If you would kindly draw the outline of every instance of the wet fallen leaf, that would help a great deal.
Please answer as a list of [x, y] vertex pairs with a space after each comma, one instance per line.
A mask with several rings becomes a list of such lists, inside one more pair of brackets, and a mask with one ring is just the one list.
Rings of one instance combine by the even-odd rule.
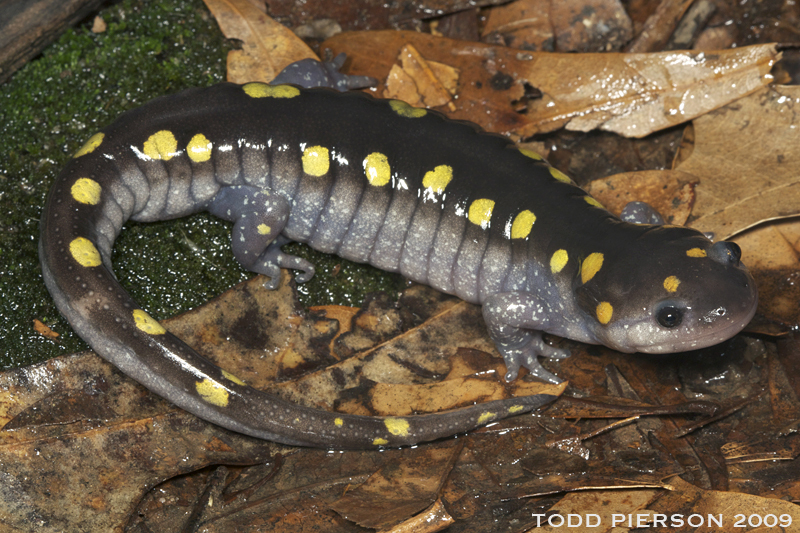
[[[674, 527], [671, 521], [678, 517], [684, 521], [680, 528], [690, 524], [689, 515], [698, 515], [705, 518], [705, 528], [697, 528], [692, 531], [734, 530], [758, 532], [777, 531], [776, 526], [785, 531], [796, 529], [800, 519], [800, 507], [790, 502], [770, 497], [756, 496], [742, 493], [705, 490], [688, 483], [679, 477], [669, 480], [674, 489], [648, 505], [648, 511], [665, 516], [665, 526]], [[721, 530], [717, 522], [710, 522], [712, 516], [721, 522]]]
[[310, 21], [322, 19], [333, 19], [346, 31], [365, 29], [377, 30], [401, 26], [407, 28], [414, 25], [415, 20], [437, 17], [473, 8], [490, 6], [504, 3], [508, 0], [412, 0], [401, 2], [386, 2], [382, 0], [341, 0], [310, 2], [299, 2], [295, 0], [269, 0], [270, 12], [277, 19], [287, 21], [287, 25], [294, 27], [304, 25]]
[[[399, 523], [431, 506], [438, 497], [440, 490], [463, 448], [456, 440], [447, 445], [440, 447], [435, 451], [426, 450], [410, 451], [401, 464], [388, 464], [376, 472], [365, 482], [354, 488], [332, 503], [331, 507], [344, 517], [363, 527], [384, 529]], [[386, 506], [387, 494], [391, 494], [392, 506]]]
[[[318, 311], [307, 315], [299, 308], [287, 274], [279, 291], [266, 291], [260, 278], [244, 283], [198, 309], [165, 322], [165, 326], [221, 366], [232, 371], [253, 385], [295, 402], [343, 411], [375, 415], [423, 412], [509, 397], [514, 394], [561, 393], [565, 387], [520, 380], [510, 387], [502, 381], [502, 362], [486, 352], [494, 350], [483, 326], [479, 308], [456, 300], [410, 294], [407, 298], [426, 321], [415, 325], [385, 319], [386, 299], [378, 299], [359, 312], [330, 309], [340, 320], [349, 320], [342, 335], [337, 321]], [[5, 523], [22, 527], [32, 514], [43, 517], [49, 525], [40, 531], [56, 531], [77, 527], [86, 531], [110, 530], [125, 523], [143, 494], [165, 480], [202, 469], [209, 464], [252, 464], [274, 460], [276, 452], [325, 456], [327, 452], [281, 446], [239, 435], [199, 420], [146, 391], [89, 353], [0, 374], [0, 411], [5, 428], [0, 435], [0, 464], [6, 465], [5, 501], [17, 502], [13, 508], [0, 506]], [[370, 454], [379, 459], [365, 477], [375, 483], [386, 459], [393, 457], [389, 471], [394, 475], [424, 466], [434, 488], [441, 485], [454, 459], [443, 462], [437, 456], [463, 441], [447, 440], [415, 451], [399, 464], [397, 458], [411, 450], [395, 450], [400, 455]], [[395, 524], [432, 505], [437, 491], [422, 492], [409, 486], [406, 497], [395, 489], [390, 500], [374, 506], [385, 510], [385, 523]], [[295, 491], [326, 490], [332, 500], [341, 497], [342, 476], [352, 482], [358, 478], [356, 462], [347, 462], [324, 481], [316, 468], [291, 481]], [[209, 506], [206, 520], [219, 524], [248, 519], [256, 498], [226, 506]], [[265, 487], [263, 506], [284, 514], [284, 505], [268, 495], [281, 488], [272, 482]], [[478, 432], [498, 443], [494, 431], [516, 427], [516, 422], [506, 422]], [[44, 497], [54, 486], [51, 479], [63, 480], [56, 497]], [[341, 360], [333, 355], [340, 343], [351, 356]], [[341, 509], [333, 505], [324, 520], [347, 507], [342, 499]], [[32, 470], [41, 474], [33, 479], [25, 474]]]
[[518, 49], [541, 51], [576, 52], [604, 52], [619, 51], [632, 35], [632, 25], [621, 3], [615, 0], [593, 0], [578, 2], [552, 2], [544, 0], [519, 0], [489, 10], [482, 36], [492, 42], [499, 42]]
[[274, 444], [247, 438], [206, 424], [148, 393], [92, 354], [86, 353], [52, 360], [34, 367], [5, 373], [0, 378], [3, 393], [0, 401], [8, 423], [0, 435], [0, 463], [2, 467], [3, 485], [0, 509], [4, 530], [31, 531], [31, 516], [36, 516], [36, 531], [111, 531], [126, 523], [140, 498], [153, 486], [169, 478], [199, 469], [208, 464], [251, 464], [265, 461], [278, 449]]
[[472, 42], [450, 40], [420, 33], [383, 31], [340, 34], [324, 42], [321, 49], [330, 48], [335, 54], [346, 52], [351, 61], [350, 73], [372, 75], [383, 83], [403, 46], [412, 44], [427, 61], [437, 61], [458, 69], [461, 73], [456, 110], [449, 114], [454, 118], [474, 121], [489, 131], [506, 133], [518, 138], [551, 131], [563, 127], [577, 131], [588, 131], [597, 128], [626, 136], [639, 137], [685, 122], [760, 89], [771, 81], [770, 69], [779, 56], [773, 45], [761, 45], [714, 52], [666, 52], [650, 54], [549, 54], [530, 52]]
[[538, 0], [523, 0], [510, 3], [488, 11], [482, 33], [483, 39], [489, 42], [497, 42], [519, 49], [539, 51], [555, 51], [555, 40], [553, 24], [550, 18], [550, 9], [551, 3]]
[[628, 516], [643, 513], [643, 509], [658, 495], [659, 491], [643, 489], [634, 491], [620, 490], [605, 492], [584, 492], [570, 493], [563, 498], [550, 509], [553, 514], [538, 516], [542, 532], [562, 531], [572, 529], [590, 531], [595, 530], [621, 532], [626, 530], [624, 526], [629, 526], [625, 520]]

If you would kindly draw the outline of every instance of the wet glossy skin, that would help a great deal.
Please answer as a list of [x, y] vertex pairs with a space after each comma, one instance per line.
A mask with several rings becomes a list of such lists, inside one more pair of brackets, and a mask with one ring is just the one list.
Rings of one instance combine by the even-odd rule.
[[113, 277], [109, 258], [113, 243], [125, 220], [149, 221], [180, 217], [203, 209], [234, 223], [232, 246], [236, 258], [249, 270], [269, 276], [276, 287], [281, 267], [300, 270], [299, 282], [313, 276], [313, 265], [282, 252], [279, 246], [293, 239], [352, 260], [370, 263], [481, 305], [489, 331], [506, 361], [510, 380], [523, 365], [540, 378], [558, 380], [538, 363], [538, 356], [565, 357], [566, 353], [541, 342], [541, 331], [627, 351], [677, 351], [715, 344], [739, 331], [751, 319], [756, 303], [755, 286], [733, 243], [713, 243], [696, 231], [683, 228], [629, 224], [619, 221], [563, 175], [530, 152], [517, 150], [504, 138], [477, 132], [475, 127], [446, 120], [436, 113], [359, 95], [281, 86], [225, 84], [162, 98], [126, 114], [89, 141], [56, 180], [42, 218], [40, 253], [45, 281], [59, 308], [78, 333], [102, 356], [158, 394], [209, 421], [240, 432], [285, 443], [327, 447], [362, 448], [408, 444], [452, 434], [513, 414], [529, 411], [554, 398], [545, 395], [484, 404], [457, 411], [419, 417], [378, 418], [345, 416], [296, 406], [247, 387], [241, 380], [209, 363], [138, 308]]

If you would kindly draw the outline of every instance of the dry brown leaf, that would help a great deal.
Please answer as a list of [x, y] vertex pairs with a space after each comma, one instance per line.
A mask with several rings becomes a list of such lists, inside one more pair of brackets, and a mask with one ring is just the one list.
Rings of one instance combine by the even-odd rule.
[[800, 122], [795, 109], [800, 103], [800, 87], [778, 86], [763, 89], [693, 121], [695, 142], [690, 156], [680, 162], [676, 169], [698, 177], [700, 181], [696, 189], [696, 200], [689, 226], [702, 230], [714, 232], [717, 239], [723, 239], [766, 220], [797, 215], [800, 211], [800, 167], [797, 163], [800, 158]]
[[422, 107], [435, 107], [446, 104], [451, 111], [456, 108], [452, 101], [452, 95], [456, 92], [458, 81], [458, 70], [443, 64], [433, 61], [426, 61], [412, 45], [404, 46], [398, 58], [400, 65], [393, 65], [387, 78], [382, 96], [391, 99], [400, 99], [413, 106]]
[[269, 82], [288, 65], [296, 61], [308, 58], [318, 59], [312, 50], [288, 28], [270, 18], [266, 13], [247, 0], [203, 0], [217, 21], [224, 35], [230, 39], [242, 40], [242, 49], [229, 52], [227, 68], [227, 78], [229, 82], [242, 83], [253, 81]]
[[715, 52], [672, 52], [649, 54], [550, 54], [524, 51], [472, 42], [451, 40], [414, 32], [382, 32], [340, 34], [324, 42], [322, 48], [329, 48], [336, 54], [346, 52], [351, 60], [350, 73], [371, 75], [384, 82], [402, 47], [411, 43], [427, 61], [434, 60], [457, 68], [461, 72], [456, 111], [449, 114], [454, 118], [474, 121], [489, 131], [511, 134], [518, 138], [555, 130], [561, 127], [582, 132], [597, 128], [632, 137], [641, 137], [692, 119], [753, 92], [769, 83], [771, 66], [780, 57], [773, 45], [759, 45]]
[[756, 319], [747, 329], [751, 331], [774, 335], [784, 334], [800, 324], [800, 309], [798, 305], [800, 298], [800, 243], [797, 236], [800, 231], [800, 221], [793, 219], [778, 221], [754, 228], [736, 236], [734, 241], [741, 247], [743, 261], [752, 271], [756, 280], [759, 292], [759, 306]]
[[60, 335], [38, 319], [34, 319], [33, 322], [34, 331], [38, 334], [53, 340], [57, 339]]
[[[373, 386], [370, 396], [370, 406], [375, 413], [386, 416], [394, 414], [402, 416], [407, 416], [416, 413], [437, 412], [475, 403], [483, 403], [488, 401], [504, 399], [508, 396], [505, 388], [499, 386], [496, 379], [474, 378], [450, 378], [444, 381], [426, 385], [380, 384]], [[509, 386], [514, 396], [524, 396], [538, 394], [548, 394], [559, 395], [563, 393], [564, 385], [554, 385], [535, 382], [517, 381]], [[494, 375], [502, 375], [502, 368]]]
[[694, 188], [697, 180], [695, 176], [682, 172], [653, 170], [618, 174], [591, 182], [585, 189], [603, 204], [606, 209], [619, 216], [623, 208], [631, 201], [641, 201], [647, 203], [662, 215], [668, 224], [683, 225], [690, 215], [694, 201]]

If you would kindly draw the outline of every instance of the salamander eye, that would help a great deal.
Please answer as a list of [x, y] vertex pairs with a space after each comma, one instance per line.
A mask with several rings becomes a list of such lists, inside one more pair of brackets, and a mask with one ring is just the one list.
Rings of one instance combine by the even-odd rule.
[[658, 310], [656, 314], [656, 319], [660, 325], [666, 328], [673, 328], [678, 326], [682, 322], [684, 311], [679, 308], [672, 305], [666, 305]]

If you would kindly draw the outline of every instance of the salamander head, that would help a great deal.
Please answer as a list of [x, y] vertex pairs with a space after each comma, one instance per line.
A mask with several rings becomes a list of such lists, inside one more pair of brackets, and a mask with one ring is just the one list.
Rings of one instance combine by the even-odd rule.
[[700, 233], [686, 228], [660, 226], [645, 228], [630, 247], [601, 260], [603, 264], [589, 280], [585, 274], [594, 270], [591, 255], [585, 259], [575, 292], [578, 305], [594, 320], [594, 331], [599, 342], [623, 352], [669, 353], [693, 350], [717, 344], [732, 337], [747, 325], [755, 313], [757, 302], [757, 292], [753, 278], [740, 260], [742, 250], [734, 243], [724, 241], [713, 243]]

